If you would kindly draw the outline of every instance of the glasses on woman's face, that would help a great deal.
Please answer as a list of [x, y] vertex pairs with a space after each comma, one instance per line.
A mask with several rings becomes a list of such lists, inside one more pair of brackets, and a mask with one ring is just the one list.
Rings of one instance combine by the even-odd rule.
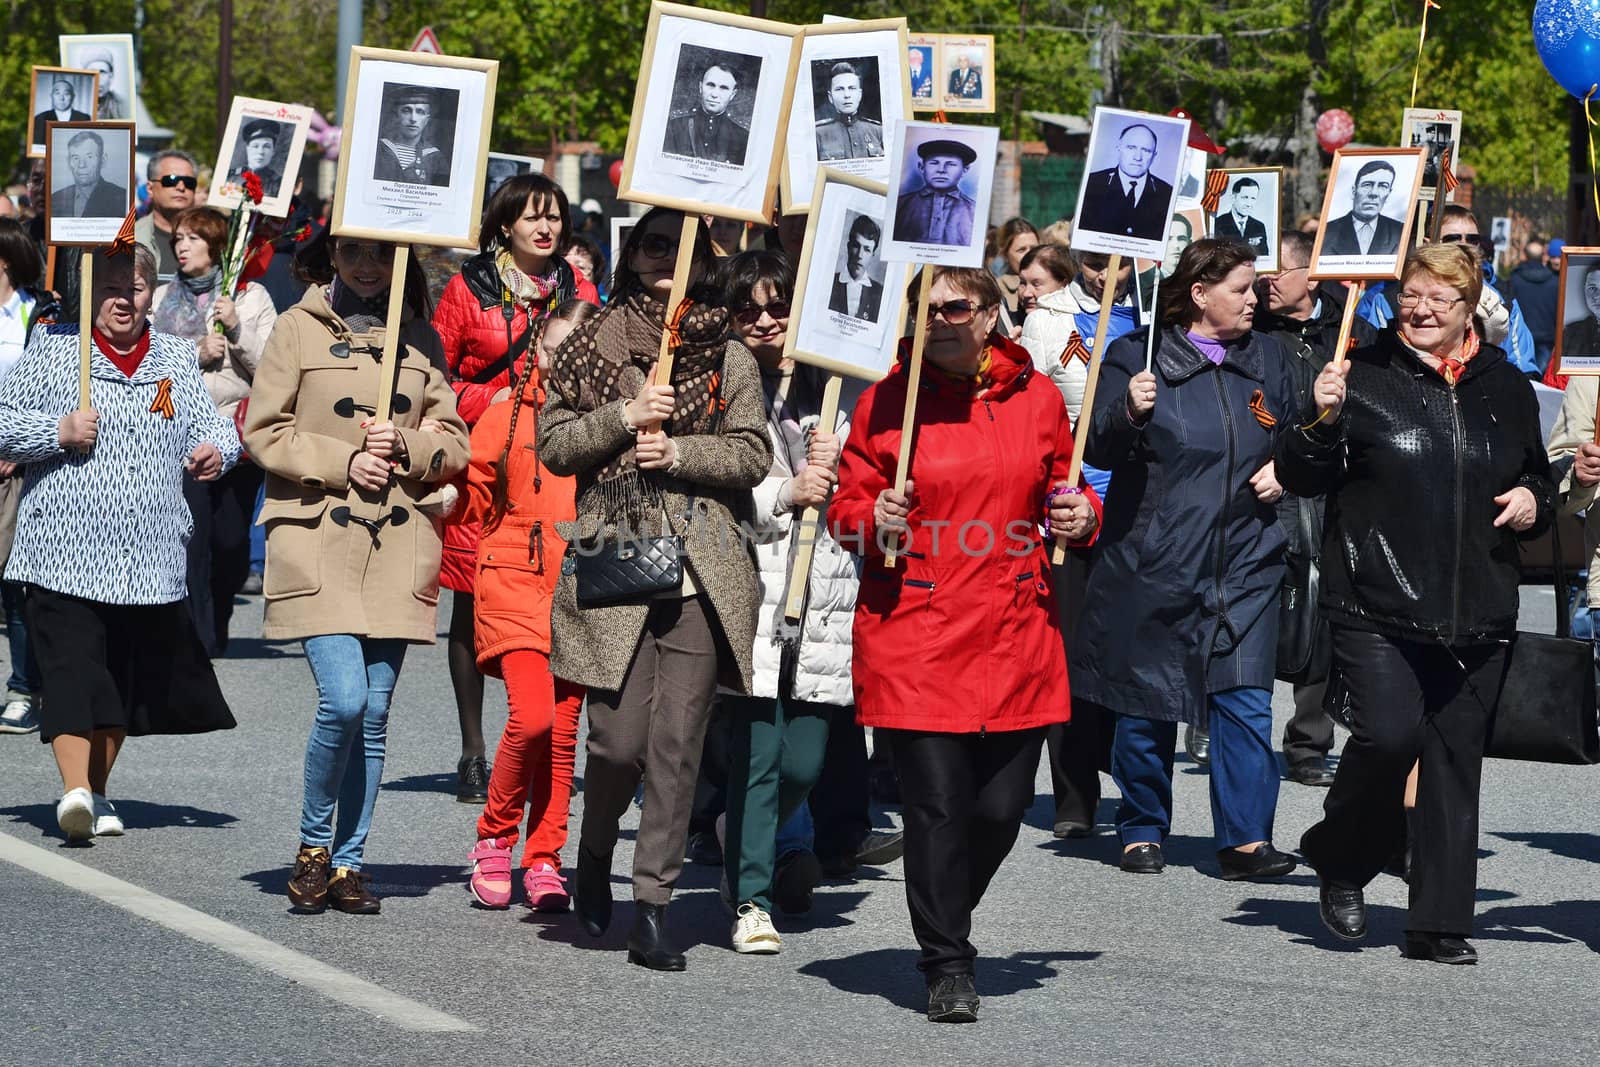
[[335, 255], [341, 262], [351, 265], [366, 263], [382, 265], [388, 257], [386, 247], [377, 244], [341, 242], [336, 246]]
[[1397, 302], [1400, 308], [1407, 310], [1416, 308], [1419, 303], [1425, 303], [1428, 309], [1436, 314], [1443, 314], [1451, 310], [1456, 303], [1465, 302], [1463, 297], [1447, 298], [1430, 296], [1426, 297], [1410, 292], [1403, 292], [1397, 297]]
[[976, 303], [969, 300], [959, 299], [937, 304], [929, 304], [927, 308], [927, 320], [931, 323], [936, 316], [942, 316], [948, 325], [957, 326], [969, 323], [979, 311], [987, 309], [990, 305]]
[[783, 321], [791, 315], [791, 306], [788, 302], [772, 301], [765, 304], [750, 302], [732, 310], [732, 314], [737, 323], [746, 327], [755, 325], [764, 313], [771, 316], [774, 321]]
[[659, 260], [676, 257], [679, 246], [678, 242], [670, 238], [657, 234], [645, 234], [639, 242], [638, 250], [644, 257], [655, 260]]

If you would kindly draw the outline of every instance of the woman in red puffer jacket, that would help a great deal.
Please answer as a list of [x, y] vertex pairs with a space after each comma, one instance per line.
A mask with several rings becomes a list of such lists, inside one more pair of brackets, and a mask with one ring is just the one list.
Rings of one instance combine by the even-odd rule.
[[[598, 302], [594, 284], [570, 268], [562, 257], [570, 237], [569, 204], [561, 188], [542, 174], [523, 174], [508, 180], [493, 194], [480, 229], [480, 253], [467, 260], [446, 287], [432, 321], [444, 347], [460, 414], [470, 428], [495, 400], [506, 399], [528, 354], [537, 321], [560, 303], [574, 298]], [[486, 802], [489, 776], [482, 727], [483, 679], [477, 668], [473, 621], [474, 574], [479, 527], [475, 523], [447, 527], [440, 583], [454, 592], [449, 630], [448, 656], [463, 743], [457, 770], [457, 800], [471, 803]]]

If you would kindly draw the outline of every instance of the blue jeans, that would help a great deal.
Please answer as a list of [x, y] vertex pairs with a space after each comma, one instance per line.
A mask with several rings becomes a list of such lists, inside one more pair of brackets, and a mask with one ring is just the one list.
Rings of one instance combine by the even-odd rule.
[[318, 688], [319, 704], [306, 751], [304, 795], [300, 835], [303, 846], [330, 848], [332, 866], [360, 870], [384, 763], [389, 705], [407, 647], [404, 641], [370, 639], [341, 634], [307, 638], [304, 642], [305, 653]]
[[[1210, 793], [1215, 841], [1217, 850], [1271, 839], [1280, 779], [1278, 764], [1271, 742], [1271, 691], [1257, 688], [1238, 688], [1210, 695]], [[1111, 773], [1123, 796], [1116, 815], [1122, 843], [1159, 842], [1170, 832], [1172, 817], [1172, 776], [1178, 724], [1118, 715], [1113, 744]]]
[[794, 812], [778, 829], [776, 837], [775, 855], [779, 861], [792, 853], [814, 851], [814, 825], [808, 803], [802, 803]]
[[23, 611], [24, 591], [20, 583], [0, 582], [0, 600], [3, 604], [12, 670], [6, 685], [8, 692], [32, 696], [40, 691], [39, 670], [34, 660]]
[[257, 574], [264, 574], [266, 552], [266, 528], [256, 522], [264, 506], [265, 480], [264, 478], [257, 494], [250, 520], [250, 571]]

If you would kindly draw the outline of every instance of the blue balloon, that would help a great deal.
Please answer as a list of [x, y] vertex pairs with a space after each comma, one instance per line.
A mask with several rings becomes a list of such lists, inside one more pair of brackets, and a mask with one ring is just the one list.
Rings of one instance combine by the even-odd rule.
[[[1600, 83], [1600, 0], [1538, 0], [1534, 8], [1532, 25], [1535, 47], [1549, 74], [1573, 96], [1583, 99]], [[1600, 104], [1600, 90], [1595, 90], [1595, 101]]]

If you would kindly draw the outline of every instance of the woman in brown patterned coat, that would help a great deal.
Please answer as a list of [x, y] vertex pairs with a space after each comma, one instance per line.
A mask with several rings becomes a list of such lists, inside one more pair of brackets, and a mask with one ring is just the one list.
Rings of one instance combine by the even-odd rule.
[[[664, 939], [665, 910], [683, 862], [691, 807], [709, 712], [719, 676], [738, 692], [748, 693], [760, 594], [754, 557], [740, 525], [751, 516], [751, 491], [772, 464], [759, 370], [748, 350], [734, 339], [719, 294], [704, 285], [714, 263], [706, 228], [698, 227], [687, 304], [674, 318], [679, 336], [670, 385], [649, 385], [664, 328], [683, 215], [655, 208], [633, 228], [619, 258], [610, 306], [574, 331], [554, 359], [538, 436], [540, 457], [554, 474], [578, 477], [577, 511], [552, 610], [552, 673], [588, 687], [589, 728], [584, 810], [576, 876], [576, 908], [590, 936], [600, 936], [611, 920], [609, 878], [618, 825], [643, 776], [645, 796], [634, 859], [635, 924], [628, 939], [630, 961], [656, 970], [683, 970], [686, 959]], [[580, 606], [577, 595], [579, 557], [606, 543], [653, 537], [668, 532], [684, 537], [687, 560], [680, 588], [605, 606]]]

